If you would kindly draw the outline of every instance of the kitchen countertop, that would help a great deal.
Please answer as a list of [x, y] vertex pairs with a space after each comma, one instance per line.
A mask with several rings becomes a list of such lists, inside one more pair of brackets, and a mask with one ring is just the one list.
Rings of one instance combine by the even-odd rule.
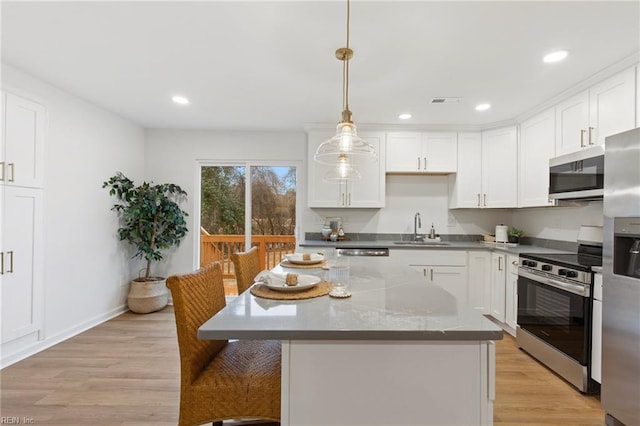
[[[458, 303], [454, 296], [438, 286], [426, 283], [416, 270], [393, 267], [390, 258], [377, 258], [375, 263], [366, 258], [351, 258], [350, 288], [352, 297], [344, 299], [335, 299], [328, 296], [293, 301], [275, 300], [255, 297], [248, 290], [228, 303], [226, 307], [199, 328], [198, 336], [203, 339], [265, 339], [288, 340], [398, 340], [431, 341], [496, 340], [502, 339], [502, 329], [471, 308]], [[319, 269], [288, 269], [277, 267], [281, 271], [311, 274], [323, 277], [326, 271]]]
[[511, 254], [518, 255], [521, 253], [564, 253], [568, 251], [532, 245], [519, 245], [515, 246], [511, 245], [496, 243], [488, 243], [468, 241], [441, 241], [447, 245], [436, 244], [432, 245], [397, 244], [393, 241], [380, 240], [362, 241], [342, 241], [336, 242], [316, 240], [304, 240], [299, 243], [299, 247], [312, 248], [310, 247], [331, 248], [386, 248], [390, 249], [433, 250], [497, 250]]

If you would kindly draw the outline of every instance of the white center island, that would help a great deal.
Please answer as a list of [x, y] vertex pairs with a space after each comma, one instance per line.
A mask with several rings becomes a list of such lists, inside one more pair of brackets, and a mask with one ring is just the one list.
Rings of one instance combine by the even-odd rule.
[[[220, 312], [200, 327], [200, 339], [273, 339], [282, 341], [282, 401], [281, 424], [298, 426], [363, 425], [492, 425], [495, 376], [495, 351], [493, 341], [502, 339], [502, 329], [470, 308], [459, 304], [453, 296], [440, 287], [428, 284], [415, 270], [395, 270], [387, 258], [352, 258], [351, 262], [350, 299], [336, 299], [325, 296], [310, 299], [286, 301], [257, 298], [247, 291], [233, 300]], [[322, 276], [327, 272], [321, 269], [295, 269], [296, 273]]]

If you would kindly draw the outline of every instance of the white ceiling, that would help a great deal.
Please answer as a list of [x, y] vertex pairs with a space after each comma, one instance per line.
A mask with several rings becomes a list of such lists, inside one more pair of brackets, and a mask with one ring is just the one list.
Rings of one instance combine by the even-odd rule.
[[[2, 2], [2, 61], [148, 128], [303, 129], [308, 123], [337, 123], [341, 113], [342, 65], [334, 56], [335, 49], [345, 44], [345, 1], [231, 2]], [[525, 113], [617, 62], [640, 52], [640, 1], [507, 2], [353, 1], [351, 5], [351, 47], [356, 51], [351, 66], [350, 105], [355, 123], [397, 124], [399, 112], [412, 112], [414, 125], [485, 125], [511, 119]], [[543, 65], [542, 54], [561, 48], [571, 51], [566, 62]], [[431, 97], [462, 97], [458, 105], [429, 105]], [[186, 96], [192, 101], [189, 106], [177, 106], [169, 100], [174, 93]], [[491, 102], [492, 109], [481, 114], [472, 108], [479, 102]]]

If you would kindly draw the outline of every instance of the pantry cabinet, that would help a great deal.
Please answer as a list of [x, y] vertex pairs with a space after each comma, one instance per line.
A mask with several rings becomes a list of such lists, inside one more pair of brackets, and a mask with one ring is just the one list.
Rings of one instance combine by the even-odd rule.
[[377, 161], [363, 160], [353, 165], [361, 173], [361, 179], [345, 181], [338, 183], [324, 181], [324, 175], [334, 166], [330, 166], [318, 163], [314, 160], [315, 151], [321, 143], [333, 136], [333, 132], [325, 131], [310, 131], [308, 135], [308, 155], [307, 159], [308, 177], [308, 206], [312, 208], [379, 208], [384, 207], [385, 201], [385, 132], [362, 132], [358, 135], [373, 146], [378, 156]]
[[387, 137], [387, 143], [388, 149], [386, 161], [386, 173], [452, 173], [456, 171], [457, 165], [457, 132], [388, 132]]
[[3, 125], [3, 141], [0, 147], [0, 179], [4, 185], [38, 188], [43, 186], [44, 135], [45, 125], [45, 110], [42, 105], [11, 93], [3, 93], [2, 101], [4, 108]]
[[6, 92], [1, 93], [2, 116], [2, 125], [0, 141], [0, 224], [2, 231], [0, 237], [1, 337], [1, 344], [32, 334], [40, 333], [43, 326], [44, 300], [43, 253], [43, 175], [45, 110], [43, 106], [29, 99]]
[[555, 156], [555, 118], [555, 110], [552, 108], [527, 120], [520, 125], [520, 137], [518, 154], [519, 158], [518, 169], [518, 207], [528, 207], [549, 206], [555, 204], [549, 198], [549, 160]]
[[560, 103], [556, 107], [556, 155], [561, 155], [577, 151], [591, 146], [602, 145], [606, 136], [635, 128], [636, 93], [635, 68], [630, 68]]

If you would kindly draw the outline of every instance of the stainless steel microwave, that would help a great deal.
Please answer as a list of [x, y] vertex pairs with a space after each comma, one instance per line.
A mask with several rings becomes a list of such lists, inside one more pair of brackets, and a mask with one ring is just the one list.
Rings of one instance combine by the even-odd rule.
[[602, 199], [604, 183], [604, 146], [594, 146], [580, 151], [552, 158], [549, 162], [549, 198], [560, 200], [575, 200], [579, 199], [588, 200]]

